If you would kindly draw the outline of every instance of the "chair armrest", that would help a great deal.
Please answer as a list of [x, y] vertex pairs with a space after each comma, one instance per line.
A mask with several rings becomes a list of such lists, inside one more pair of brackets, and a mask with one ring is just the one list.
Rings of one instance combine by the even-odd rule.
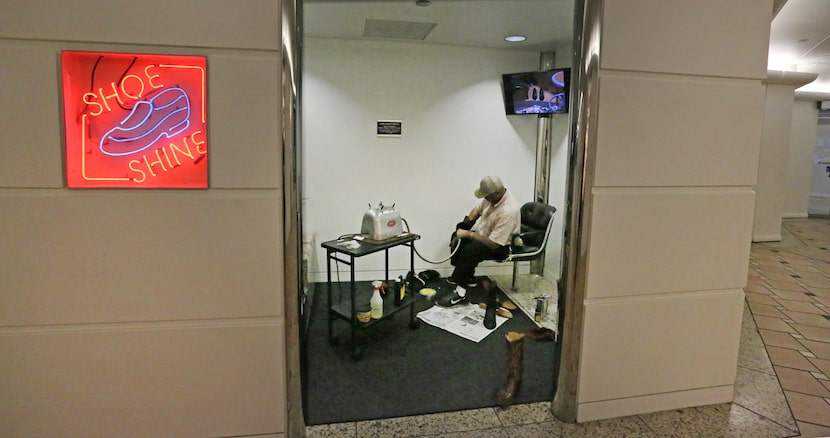
[[524, 244], [524, 243], [522, 239], [522, 233], [514, 233], [511, 238], [509, 246], [511, 253], [516, 250], [521, 248]]
[[530, 242], [534, 246], [538, 246], [544, 239], [545, 234], [545, 230], [530, 230], [532, 231], [527, 231], [519, 233], [518, 237], [522, 240], [523, 244], [526, 242]]

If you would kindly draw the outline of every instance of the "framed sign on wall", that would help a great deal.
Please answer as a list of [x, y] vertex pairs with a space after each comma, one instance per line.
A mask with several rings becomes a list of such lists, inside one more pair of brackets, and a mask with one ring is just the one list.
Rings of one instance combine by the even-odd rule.
[[67, 184], [70, 188], [208, 188], [208, 147], [207, 131], [206, 58], [201, 56], [138, 54], [62, 51], [61, 58], [65, 135], [65, 156]]

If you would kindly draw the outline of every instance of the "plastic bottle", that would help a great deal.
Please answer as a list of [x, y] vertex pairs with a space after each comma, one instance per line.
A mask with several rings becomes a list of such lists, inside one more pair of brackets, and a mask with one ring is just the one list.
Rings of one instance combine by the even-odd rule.
[[370, 305], [371, 311], [370, 315], [372, 319], [378, 319], [382, 318], [383, 314], [383, 300], [381, 296], [381, 289], [383, 282], [377, 280], [372, 282], [374, 288], [372, 296], [370, 300]]

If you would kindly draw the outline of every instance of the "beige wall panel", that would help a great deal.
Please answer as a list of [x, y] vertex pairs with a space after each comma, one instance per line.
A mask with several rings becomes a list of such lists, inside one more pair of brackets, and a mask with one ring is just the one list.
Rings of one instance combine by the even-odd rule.
[[0, 162], [3, 168], [0, 172], [0, 187], [61, 187], [63, 183], [62, 142], [60, 137], [62, 130], [62, 108], [60, 104], [59, 94], [58, 53], [50, 49], [14, 46], [8, 43], [0, 43], [0, 102], [4, 103], [5, 109], [0, 120]]
[[[765, 78], [767, 65], [757, 62], [767, 56], [772, 7], [772, 0], [700, 0], [692, 1], [632, 0], [622, 1], [610, 0], [604, 2], [601, 68], [612, 69], [750, 78]], [[712, 13], [699, 13], [707, 9]]]
[[701, 406], [731, 402], [734, 397], [734, 391], [733, 384], [723, 386], [673, 392], [662, 394], [656, 394], [579, 404], [577, 408], [577, 422], [583, 422], [655, 412], [666, 411], [696, 406]]
[[279, 2], [271, 0], [246, 0], [243, 8], [236, 2], [221, 0], [201, 0], [197, 2], [172, 2], [164, 0], [145, 0], [138, 2], [108, 1], [88, 1], [4, 0], [0, 17], [0, 38], [20, 38], [45, 40], [78, 41], [156, 45], [214, 47], [252, 49], [278, 49], [280, 42]]
[[[764, 87], [757, 81], [750, 81], [609, 72], [603, 72], [600, 81], [602, 92], [598, 111], [597, 156], [595, 186], [685, 186], [754, 185], [757, 177], [759, 149], [764, 111]], [[631, 110], [634, 101], [638, 104], [636, 112]]]
[[[208, 56], [208, 97], [209, 101], [208, 134], [210, 153], [210, 184], [212, 188], [280, 188], [282, 179], [280, 129], [281, 125], [279, 82], [273, 80], [281, 75], [277, 56], [261, 54], [231, 56], [187, 50], [151, 49], [145, 48], [139, 52], [157, 52], [199, 54]], [[16, 110], [0, 120], [0, 162], [16, 162], [0, 172], [0, 187], [60, 187], [64, 186], [63, 161], [63, 130], [59, 64], [60, 44], [34, 44], [16, 45], [7, 42], [5, 47], [0, 47], [0, 72], [5, 80], [0, 83], [0, 95], [4, 102], [16, 102]], [[81, 50], [130, 51], [126, 47], [75, 45], [66, 49]]]
[[209, 106], [210, 182], [212, 188], [279, 188], [282, 183], [281, 107], [279, 86], [281, 69], [278, 56], [214, 55], [208, 61]]
[[202, 191], [69, 191], [38, 193], [27, 191], [7, 191], [0, 194], [0, 240], [4, 248], [0, 255], [0, 326], [190, 319], [281, 315], [283, 311], [282, 270], [282, 201], [277, 193], [213, 193]]
[[735, 380], [744, 295], [740, 289], [689, 294], [674, 294], [670, 296], [648, 296], [627, 299], [586, 301], [583, 343], [592, 347], [582, 351], [578, 403], [585, 403], [732, 385]]
[[205, 437], [249, 435], [283, 432], [285, 425], [283, 323], [269, 320], [258, 324], [191, 327], [146, 327], [142, 325], [114, 330], [92, 328], [61, 332], [0, 333], [0, 355], [3, 359], [2, 384], [0, 394], [0, 421], [3, 438], [56, 437], [120, 437]]
[[731, 188], [689, 189], [593, 189], [593, 220], [590, 241], [586, 295], [588, 299], [659, 293], [742, 288], [746, 281], [750, 245], [754, 193], [749, 189]]

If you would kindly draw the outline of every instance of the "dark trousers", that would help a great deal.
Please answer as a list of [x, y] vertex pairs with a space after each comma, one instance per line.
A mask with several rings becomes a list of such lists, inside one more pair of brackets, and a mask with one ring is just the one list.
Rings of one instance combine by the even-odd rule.
[[475, 269], [480, 262], [486, 260], [503, 260], [508, 256], [509, 252], [508, 246], [500, 246], [493, 251], [480, 242], [469, 239], [461, 239], [460, 246], [451, 259], [451, 263], [455, 268], [451, 276], [452, 280], [461, 282], [474, 279], [474, 275]]

